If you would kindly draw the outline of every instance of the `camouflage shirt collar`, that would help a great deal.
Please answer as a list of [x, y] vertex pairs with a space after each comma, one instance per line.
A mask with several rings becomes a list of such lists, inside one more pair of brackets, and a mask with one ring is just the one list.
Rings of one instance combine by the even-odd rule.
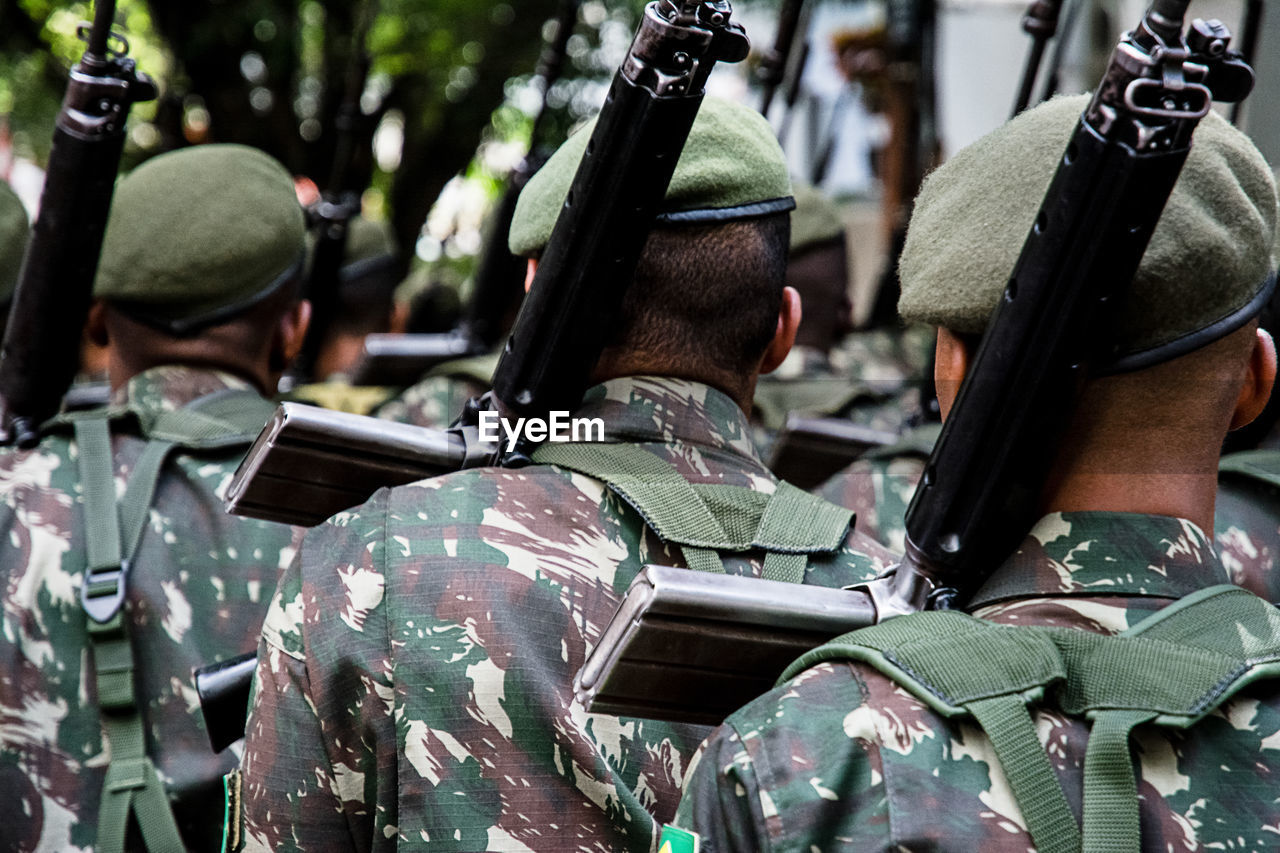
[[588, 389], [575, 416], [604, 420], [606, 441], [626, 440], [640, 442], [685, 443], [731, 451], [763, 467], [753, 442], [747, 417], [728, 395], [703, 383], [670, 377], [646, 376], [631, 376], [612, 379]]
[[1017, 551], [1002, 564], [970, 601], [969, 611], [1006, 599], [1072, 596], [1144, 596], [1177, 599], [1205, 587], [1230, 581], [1205, 533], [1190, 520], [1164, 516], [1111, 512], [1050, 513], [1037, 523]]
[[131, 409], [141, 416], [176, 410], [196, 399], [225, 389], [253, 389], [252, 385], [233, 374], [208, 368], [182, 365], [168, 365], [152, 368], [134, 376], [123, 386], [112, 393], [111, 406]]

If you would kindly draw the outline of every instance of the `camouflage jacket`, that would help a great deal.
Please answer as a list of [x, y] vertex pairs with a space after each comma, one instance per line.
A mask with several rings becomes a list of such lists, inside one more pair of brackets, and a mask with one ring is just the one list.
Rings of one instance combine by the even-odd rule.
[[[735, 713], [708, 741], [691, 773], [675, 824], [701, 834], [703, 853], [727, 851], [1028, 851], [1034, 848], [987, 737], [974, 724], [948, 722], [877, 671], [860, 663], [821, 663]], [[1192, 523], [1175, 518], [1102, 512], [1047, 515], [976, 596], [974, 614], [999, 623], [1065, 626], [1093, 632], [1117, 633], [1193, 590], [1228, 580], [1205, 535]], [[1135, 731], [1144, 851], [1275, 850], [1280, 814], [1280, 694], [1274, 681], [1249, 688], [1186, 732], [1143, 726]], [[1087, 722], [1050, 710], [1034, 711], [1038, 732], [1079, 820]]]
[[419, 381], [378, 406], [371, 414], [381, 419], [431, 428], [446, 428], [458, 417], [467, 401], [489, 391], [491, 377], [500, 353], [495, 353], [443, 363], [432, 369]]
[[1274, 450], [1256, 450], [1224, 457], [1220, 472], [1215, 518], [1216, 542], [1223, 564], [1234, 582], [1273, 603], [1280, 601], [1280, 454]]
[[[645, 563], [684, 564], [601, 482], [546, 465], [521, 469], [475, 469], [377, 493], [369, 502], [311, 531], [277, 593], [266, 622], [243, 767], [245, 849], [253, 850], [652, 851], [655, 843], [654, 822], [671, 819], [688, 760], [707, 729], [591, 714], [573, 699], [572, 681], [635, 575]], [[629, 377], [591, 388], [577, 415], [604, 419], [606, 440], [639, 443], [675, 465], [692, 480], [773, 490], [776, 485], [752, 448], [746, 419], [730, 398], [706, 386], [675, 379]], [[874, 574], [890, 555], [852, 533], [841, 550], [809, 565], [808, 582], [840, 586]], [[761, 554], [725, 558], [728, 572], [761, 572]]]
[[[91, 653], [79, 597], [86, 556], [76, 448], [70, 435], [52, 434], [33, 450], [0, 453], [0, 574], [3, 578], [3, 632], [0, 636], [0, 790], [6, 793], [0, 806], [1, 848], [26, 851], [88, 851], [95, 841], [99, 799], [110, 751], [101, 733]], [[191, 850], [217, 850], [222, 812], [221, 776], [236, 764], [235, 755], [214, 756], [208, 744], [191, 680], [191, 668], [253, 649], [272, 589], [295, 551], [291, 527], [227, 516], [220, 499], [244, 449], [196, 455], [173, 454], [163, 470], [127, 586], [140, 709], [149, 730], [148, 751], [162, 773], [187, 844]], [[147, 414], [171, 410], [203, 395], [245, 383], [226, 374], [186, 367], [161, 367], [136, 375], [113, 401]], [[141, 454], [145, 441], [113, 426], [118, 489]]]
[[933, 334], [927, 329], [913, 327], [905, 330], [889, 329], [851, 333], [829, 356], [810, 348], [795, 347], [777, 371], [760, 377], [753, 402], [753, 424], [759, 449], [767, 456], [789, 413], [839, 418], [889, 433], [900, 433], [921, 417], [920, 381], [928, 367], [925, 339]]
[[858, 530], [897, 553], [905, 551], [905, 515], [942, 426], [935, 423], [914, 427], [903, 434], [898, 444], [871, 451], [812, 490], [821, 497], [856, 512]]

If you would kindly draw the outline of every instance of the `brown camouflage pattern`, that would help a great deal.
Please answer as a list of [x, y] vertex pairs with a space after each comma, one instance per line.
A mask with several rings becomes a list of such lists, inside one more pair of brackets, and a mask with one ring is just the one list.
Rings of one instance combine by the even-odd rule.
[[[110, 749], [101, 735], [92, 662], [79, 595], [86, 555], [74, 441], [58, 433], [45, 438], [35, 450], [0, 452], [0, 572], [3, 578], [3, 631], [0, 637], [0, 813], [0, 849], [7, 851], [89, 851], [95, 839], [98, 805]], [[218, 850], [222, 818], [221, 776], [236, 765], [236, 754], [212, 755], [198, 711], [191, 668], [253, 649], [272, 589], [295, 551], [294, 531], [289, 527], [227, 516], [221, 498], [244, 449], [191, 456], [174, 453], [163, 472], [127, 587], [141, 711], [149, 730], [148, 748], [174, 801], [181, 830], [190, 850]], [[186, 367], [160, 367], [134, 377], [113, 401], [146, 413], [173, 410], [202, 395], [246, 384], [227, 374]], [[117, 434], [113, 441], [119, 490], [146, 443], [135, 435]]]
[[[675, 824], [701, 833], [703, 853], [726, 851], [944, 851], [1024, 853], [1034, 848], [987, 737], [972, 724], [948, 722], [874, 669], [855, 663], [824, 663], [812, 668], [732, 715], [707, 743], [692, 771]], [[1005, 624], [1052, 625], [1109, 633], [1121, 631], [1192, 590], [1227, 581], [1208, 538], [1191, 522], [1172, 518], [1114, 513], [1071, 513], [1047, 515], [978, 595], [975, 615]], [[1274, 681], [1247, 690], [1184, 732], [1141, 726], [1135, 734], [1144, 851], [1274, 851], [1280, 845], [1280, 696]], [[1034, 714], [1040, 737], [1079, 819], [1087, 722], [1039, 709]]]
[[[1277, 567], [1277, 559], [1280, 555], [1280, 487], [1268, 482], [1241, 474], [1224, 472], [1220, 474], [1215, 515], [1215, 538], [1222, 562], [1233, 582], [1248, 589], [1272, 603], [1280, 602], [1280, 571]], [[1275, 465], [1276, 473], [1280, 475], [1280, 465]], [[1268, 465], [1265, 460], [1255, 464]]]
[[484, 355], [447, 362], [436, 366], [419, 381], [380, 405], [371, 413], [377, 418], [431, 428], [447, 428], [459, 415], [468, 401], [489, 391], [491, 378], [501, 352], [494, 352]]
[[[286, 574], [267, 617], [244, 760], [246, 850], [358, 850], [651, 851], [656, 849], [654, 823], [671, 819], [691, 754], [708, 729], [587, 713], [572, 697], [572, 680], [637, 572], [647, 563], [684, 564], [646, 528], [638, 515], [595, 480], [544, 465], [525, 468], [471, 470], [381, 492], [362, 507], [340, 514], [307, 535], [298, 558]], [[673, 379], [628, 376], [592, 388], [578, 414], [605, 419], [607, 440], [636, 442], [654, 451], [696, 482], [732, 484], [770, 491], [776, 486], [752, 447], [747, 419], [728, 397], [704, 385]], [[852, 532], [843, 550], [810, 563], [807, 582], [841, 586], [877, 574], [891, 555]], [[760, 574], [762, 554], [725, 558], [729, 572]]]

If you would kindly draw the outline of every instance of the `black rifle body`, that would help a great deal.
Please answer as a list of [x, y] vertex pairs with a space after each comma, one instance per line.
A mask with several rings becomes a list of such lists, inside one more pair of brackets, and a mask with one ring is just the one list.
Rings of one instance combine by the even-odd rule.
[[155, 85], [120, 53], [109, 53], [110, 28], [116, 6], [113, 2], [98, 2], [86, 53], [70, 74], [68, 87], [57, 119], [39, 213], [32, 230], [6, 330], [0, 367], [0, 404], [4, 439], [29, 448], [38, 440], [40, 424], [58, 412], [63, 397], [79, 369], [80, 340], [89, 307], [116, 178], [125, 140], [126, 120], [132, 103], [155, 98]]

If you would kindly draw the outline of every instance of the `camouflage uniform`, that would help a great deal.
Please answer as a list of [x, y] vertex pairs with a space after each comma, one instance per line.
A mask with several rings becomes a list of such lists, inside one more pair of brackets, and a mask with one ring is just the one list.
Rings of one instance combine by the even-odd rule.
[[1280, 601], [1280, 573], [1277, 569], [1277, 558], [1280, 554], [1280, 472], [1280, 459], [1273, 450], [1249, 451], [1224, 458], [1224, 467], [1231, 467], [1231, 460], [1247, 460], [1249, 473], [1239, 470], [1221, 470], [1215, 510], [1216, 543], [1224, 566], [1234, 583], [1244, 587], [1270, 602]]
[[810, 348], [796, 346], [777, 370], [760, 378], [753, 402], [753, 422], [758, 446], [767, 457], [774, 440], [789, 413], [848, 419], [854, 423], [897, 435], [919, 420], [922, 414], [919, 383], [928, 367], [928, 342], [933, 336], [928, 328], [914, 327], [904, 330], [888, 329], [851, 333], [829, 356]]
[[419, 381], [379, 406], [372, 414], [381, 419], [431, 428], [447, 427], [458, 417], [467, 401], [489, 391], [489, 380], [497, 363], [499, 352], [491, 354], [444, 363], [432, 369]]
[[[709, 741], [694, 767], [675, 824], [701, 833], [703, 853], [731, 850], [1024, 851], [1035, 849], [986, 736], [972, 724], [950, 724], [878, 672], [862, 664], [826, 662], [734, 713]], [[1227, 581], [1208, 539], [1193, 523], [1169, 517], [1095, 512], [1047, 515], [976, 596], [973, 614], [998, 623], [1063, 626], [1101, 633], [1118, 633], [1191, 591]], [[1274, 790], [1280, 771], [1280, 701], [1273, 682], [1248, 689], [1185, 732], [1141, 726], [1135, 733], [1144, 851], [1275, 850], [1280, 808]], [[1087, 722], [1043, 709], [1033, 714], [1042, 740], [1079, 819]]]
[[[94, 845], [101, 791], [109, 755], [102, 735], [90, 648], [79, 592], [86, 560], [84, 523], [74, 441], [55, 433], [31, 451], [9, 451], [0, 456], [0, 562], [3, 573], [3, 634], [0, 638], [0, 815], [5, 850], [87, 851]], [[244, 450], [192, 456], [174, 452], [161, 475], [150, 517], [129, 576], [128, 599], [140, 710], [149, 731], [147, 750], [163, 776], [189, 850], [217, 850], [222, 812], [221, 776], [237, 763], [233, 755], [216, 756], [210, 751], [191, 682], [191, 668], [252, 649], [274, 584], [295, 551], [292, 528], [225, 515], [220, 498]], [[229, 374], [187, 367], [157, 367], [134, 377], [113, 400], [147, 416], [176, 409], [199, 396], [247, 385]], [[113, 427], [118, 487], [137, 461], [146, 442]]]
[[[671, 819], [690, 755], [708, 729], [589, 714], [572, 697], [572, 680], [636, 574], [645, 563], [684, 564], [644, 524], [639, 516], [597, 481], [550, 466], [514, 470], [476, 469], [381, 492], [357, 510], [341, 513], [306, 537], [300, 555], [283, 579], [266, 621], [243, 765], [246, 850], [418, 849], [430, 842], [447, 850], [652, 851], [655, 822]], [[654, 452], [694, 480], [772, 490], [774, 482], [751, 446], [747, 419], [727, 396], [702, 384], [667, 378], [627, 377], [588, 390], [578, 416], [603, 418], [606, 439], [633, 442]], [[852, 533], [842, 551], [809, 564], [808, 582], [837, 586], [874, 575], [889, 555]], [[760, 574], [760, 554], [725, 559], [729, 572]]]
[[852, 510], [856, 513], [858, 530], [896, 553], [902, 553], [905, 548], [905, 514], [923, 473], [933, 446], [941, 429], [941, 424], [926, 424], [907, 431], [896, 445], [870, 451], [812, 491], [830, 501]]

